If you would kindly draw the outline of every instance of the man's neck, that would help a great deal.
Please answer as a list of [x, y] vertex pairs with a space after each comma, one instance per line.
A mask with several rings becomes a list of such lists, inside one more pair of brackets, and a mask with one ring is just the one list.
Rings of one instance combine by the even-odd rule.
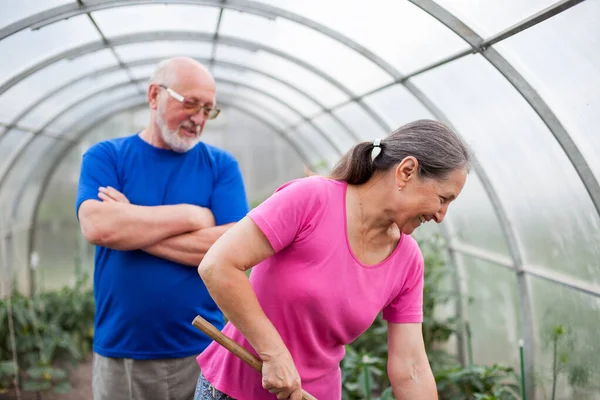
[[139, 135], [142, 140], [155, 147], [160, 148], [166, 149], [170, 148], [166, 144], [162, 139], [159, 129], [153, 124], [149, 124], [145, 129], [141, 131]]

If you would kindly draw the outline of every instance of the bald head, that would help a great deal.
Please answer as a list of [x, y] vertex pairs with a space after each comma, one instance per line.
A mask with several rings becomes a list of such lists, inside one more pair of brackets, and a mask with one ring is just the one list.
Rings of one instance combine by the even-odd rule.
[[191, 79], [202, 84], [202, 86], [209, 85], [215, 86], [214, 79], [206, 67], [194, 59], [186, 57], [174, 57], [162, 61], [157, 65], [149, 83], [160, 84], [167, 86], [174, 86], [180, 83], [184, 84]]

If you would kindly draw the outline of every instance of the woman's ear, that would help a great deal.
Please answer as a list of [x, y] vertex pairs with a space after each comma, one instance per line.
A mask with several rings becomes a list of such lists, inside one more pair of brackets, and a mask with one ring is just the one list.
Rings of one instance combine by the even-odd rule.
[[418, 169], [418, 162], [416, 158], [412, 156], [408, 156], [401, 161], [398, 165], [395, 173], [396, 185], [399, 187], [403, 187], [412, 179], [417, 175]]

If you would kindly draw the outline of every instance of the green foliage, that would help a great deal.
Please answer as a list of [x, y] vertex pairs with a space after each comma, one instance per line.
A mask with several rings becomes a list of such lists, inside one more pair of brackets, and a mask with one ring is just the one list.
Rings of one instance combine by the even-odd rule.
[[353, 347], [348, 347], [346, 355], [342, 363], [342, 373], [343, 391], [345, 398], [373, 400], [372, 393], [373, 389], [379, 389], [381, 386], [381, 380], [385, 374], [385, 360], [380, 357], [372, 356], [365, 352], [357, 352]]
[[[371, 399], [376, 400], [393, 399], [388, 376], [386, 372], [387, 358], [387, 324], [380, 315], [369, 329], [346, 348], [346, 355], [341, 365], [343, 377], [343, 400]], [[436, 369], [455, 364], [456, 360], [445, 352], [435, 349], [435, 344], [446, 342], [456, 330], [456, 322], [454, 317], [441, 319], [434, 316], [436, 308], [445, 305], [455, 297], [454, 293], [443, 290], [443, 284], [450, 271], [444, 256], [444, 250], [443, 243], [439, 237], [433, 237], [419, 242], [425, 261], [423, 304], [424, 317], [423, 326], [423, 334], [428, 354], [432, 368]]]
[[13, 293], [10, 300], [14, 328], [17, 359], [19, 367], [18, 372], [13, 361], [13, 354], [8, 321], [9, 315], [9, 299], [0, 300], [0, 355], [0, 391], [9, 389], [14, 384], [17, 374], [23, 390], [40, 391], [52, 388], [56, 392], [64, 392], [71, 389], [68, 381], [67, 364], [79, 361], [90, 352], [93, 334], [94, 302], [92, 290], [87, 286], [87, 276], [78, 280], [73, 288], [64, 288], [59, 291], [43, 293], [29, 298], [17, 292]]
[[457, 293], [445, 289], [445, 283], [449, 281], [453, 272], [449, 266], [446, 257], [443, 240], [436, 235], [418, 242], [423, 254], [424, 260], [423, 321], [423, 336], [430, 363], [434, 371], [455, 364], [456, 360], [444, 351], [436, 349], [436, 344], [446, 343], [453, 334], [457, 332], [457, 319], [453, 316], [441, 318], [435, 314], [438, 309], [447, 305], [450, 301], [457, 300]]
[[254, 200], [250, 202], [250, 209], [254, 209], [255, 208], [262, 203], [263, 200]]
[[0, 394], [6, 392], [13, 383], [15, 377], [17, 373], [17, 368], [16, 364], [12, 361], [0, 361]]
[[551, 399], [555, 400], [558, 379], [561, 374], [567, 375], [567, 381], [572, 388], [581, 388], [585, 387], [589, 384], [591, 376], [591, 371], [585, 364], [585, 358], [573, 357], [576, 352], [577, 338], [575, 333], [566, 324], [555, 324], [547, 323], [542, 332], [543, 334], [542, 338], [545, 348], [550, 351], [552, 358], [552, 368], [551, 373], [552, 377], [551, 394]]
[[[439, 349], [457, 330], [457, 319], [453, 316], [441, 318], [435, 312], [457, 298], [457, 294], [445, 288], [453, 272], [448, 264], [443, 241], [440, 237], [435, 236], [419, 241], [425, 263], [423, 301], [423, 335], [428, 358], [436, 379], [440, 400], [476, 399], [483, 400], [509, 400], [518, 399], [518, 387], [512, 369], [496, 365], [490, 367], [471, 365], [463, 368], [459, 366], [455, 357]], [[346, 355], [341, 364], [343, 384], [343, 400], [365, 399], [370, 400], [389, 400], [394, 398], [386, 371], [387, 359], [387, 323], [379, 316], [371, 327], [351, 344], [346, 347]]]
[[505, 400], [515, 400], [519, 399], [519, 386], [510, 382], [516, 382], [517, 380], [512, 368], [496, 365], [490, 367], [486, 366], [471, 365], [466, 367], [456, 366], [439, 371], [435, 374], [440, 400], [461, 400], [466, 399]]
[[310, 168], [313, 171], [317, 171], [326, 170], [328, 167], [328, 163], [327, 161], [323, 159], [311, 165]]

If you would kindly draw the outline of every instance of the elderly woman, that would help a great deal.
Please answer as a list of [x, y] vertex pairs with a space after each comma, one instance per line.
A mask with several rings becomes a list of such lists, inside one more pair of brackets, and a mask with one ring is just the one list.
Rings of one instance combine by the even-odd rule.
[[[211, 295], [229, 320], [223, 332], [262, 360], [262, 376], [214, 341], [197, 359], [201, 369], [195, 399], [235, 399], [244, 400], [301, 399], [302, 388], [320, 400], [341, 399], [341, 373], [339, 365], [344, 355], [344, 347], [368, 329], [381, 310], [388, 325], [388, 373], [396, 399], [437, 399], [436, 385], [427, 359], [422, 336], [423, 257], [411, 233], [422, 224], [429, 221], [442, 222], [450, 204], [461, 192], [469, 169], [469, 153], [464, 143], [446, 126], [436, 121], [421, 120], [403, 126], [382, 140], [359, 143], [344, 156], [329, 177], [311, 176], [287, 183], [220, 238], [207, 253], [198, 269]], [[249, 280], [244, 271], [254, 267]]]

